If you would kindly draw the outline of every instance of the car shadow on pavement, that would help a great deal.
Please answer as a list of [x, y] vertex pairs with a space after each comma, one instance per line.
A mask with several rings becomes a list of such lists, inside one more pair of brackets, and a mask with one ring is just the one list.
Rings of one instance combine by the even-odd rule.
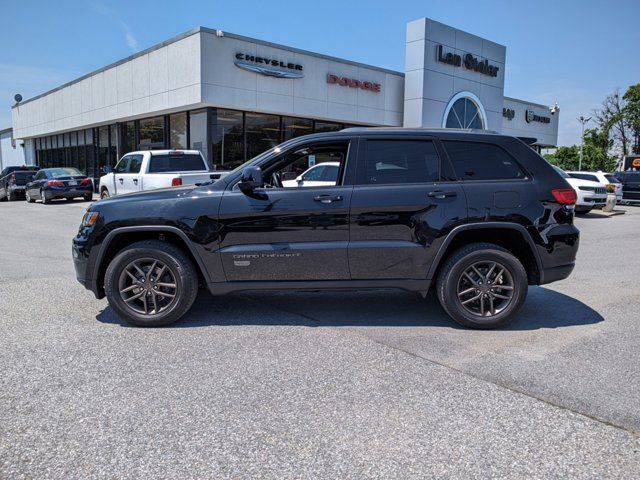
[[[425, 300], [415, 293], [390, 290], [355, 292], [255, 292], [216, 297], [202, 291], [192, 309], [179, 321], [164, 328], [186, 328], [210, 326], [277, 325], [319, 327], [442, 327], [454, 329], [461, 328], [442, 310], [432, 290]], [[543, 287], [530, 287], [527, 300], [516, 320], [502, 330], [509, 331], [532, 330], [594, 324], [605, 320], [599, 313], [577, 299]], [[130, 326], [108, 306], [95, 317], [99, 322]]]

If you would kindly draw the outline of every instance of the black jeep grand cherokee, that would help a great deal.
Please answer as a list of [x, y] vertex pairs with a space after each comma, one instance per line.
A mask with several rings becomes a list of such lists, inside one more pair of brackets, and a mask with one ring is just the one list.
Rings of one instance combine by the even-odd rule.
[[240, 290], [273, 289], [300, 290], [398, 288], [426, 294], [433, 282], [444, 310], [458, 323], [473, 328], [490, 328], [503, 325], [515, 316], [525, 300], [528, 285], [539, 285], [566, 278], [573, 270], [580, 234], [573, 224], [574, 191], [547, 162], [519, 139], [496, 134], [449, 130], [376, 129], [371, 128], [312, 135], [290, 140], [256, 157], [215, 183], [145, 192], [99, 201], [89, 208], [72, 246], [78, 280], [98, 298], [106, 296], [113, 309], [128, 322], [141, 326], [160, 326], [176, 321], [190, 309], [201, 284], [217, 295]]

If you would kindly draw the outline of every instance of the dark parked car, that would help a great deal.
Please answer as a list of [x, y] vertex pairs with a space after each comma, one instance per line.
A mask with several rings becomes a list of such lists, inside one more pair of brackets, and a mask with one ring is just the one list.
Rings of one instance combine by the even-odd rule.
[[622, 183], [623, 197], [623, 201], [640, 201], [640, 171], [626, 171], [622, 172], [615, 172], [613, 175]]
[[38, 169], [38, 167], [30, 166], [11, 166], [3, 169], [0, 173], [0, 201], [6, 200], [11, 201], [18, 199], [18, 197], [24, 196], [25, 186], [27, 182], [31, 180]]
[[49, 203], [52, 200], [61, 198], [69, 200], [80, 197], [87, 201], [91, 201], [93, 194], [93, 181], [77, 169], [68, 167], [60, 167], [58, 168], [47, 168], [39, 170], [35, 175], [32, 181], [26, 185], [26, 200], [31, 203], [39, 199], [45, 204]]
[[[191, 307], [200, 284], [216, 295], [243, 290], [320, 290], [398, 288], [426, 295], [433, 283], [442, 308], [460, 324], [478, 329], [502, 326], [516, 316], [527, 295], [528, 285], [540, 285], [566, 278], [573, 271], [580, 233], [573, 224], [576, 192], [543, 158], [517, 138], [495, 134], [449, 130], [349, 129], [334, 133], [317, 134], [293, 139], [255, 158], [214, 183], [146, 192], [99, 201], [88, 208], [72, 246], [77, 279], [99, 299], [106, 295], [112, 308], [128, 322], [142, 326], [164, 325], [178, 320]], [[284, 187], [282, 181], [291, 171], [298, 172], [325, 161], [339, 162], [339, 175], [333, 185]]]

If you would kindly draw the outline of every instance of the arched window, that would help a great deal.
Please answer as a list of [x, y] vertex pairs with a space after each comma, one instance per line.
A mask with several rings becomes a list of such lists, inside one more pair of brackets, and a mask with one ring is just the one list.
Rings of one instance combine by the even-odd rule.
[[468, 92], [462, 92], [454, 97], [449, 103], [445, 112], [443, 127], [448, 128], [475, 129], [486, 129], [484, 110], [476, 97]]

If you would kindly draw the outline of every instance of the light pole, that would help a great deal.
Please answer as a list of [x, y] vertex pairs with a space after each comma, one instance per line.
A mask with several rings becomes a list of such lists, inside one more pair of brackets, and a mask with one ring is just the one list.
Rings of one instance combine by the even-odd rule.
[[584, 134], [585, 124], [590, 121], [592, 117], [587, 117], [581, 116], [576, 119], [581, 123], [582, 127], [581, 140], [580, 150], [579, 161], [579, 166], [578, 170], [581, 171], [582, 162], [583, 158], [583, 154]]

